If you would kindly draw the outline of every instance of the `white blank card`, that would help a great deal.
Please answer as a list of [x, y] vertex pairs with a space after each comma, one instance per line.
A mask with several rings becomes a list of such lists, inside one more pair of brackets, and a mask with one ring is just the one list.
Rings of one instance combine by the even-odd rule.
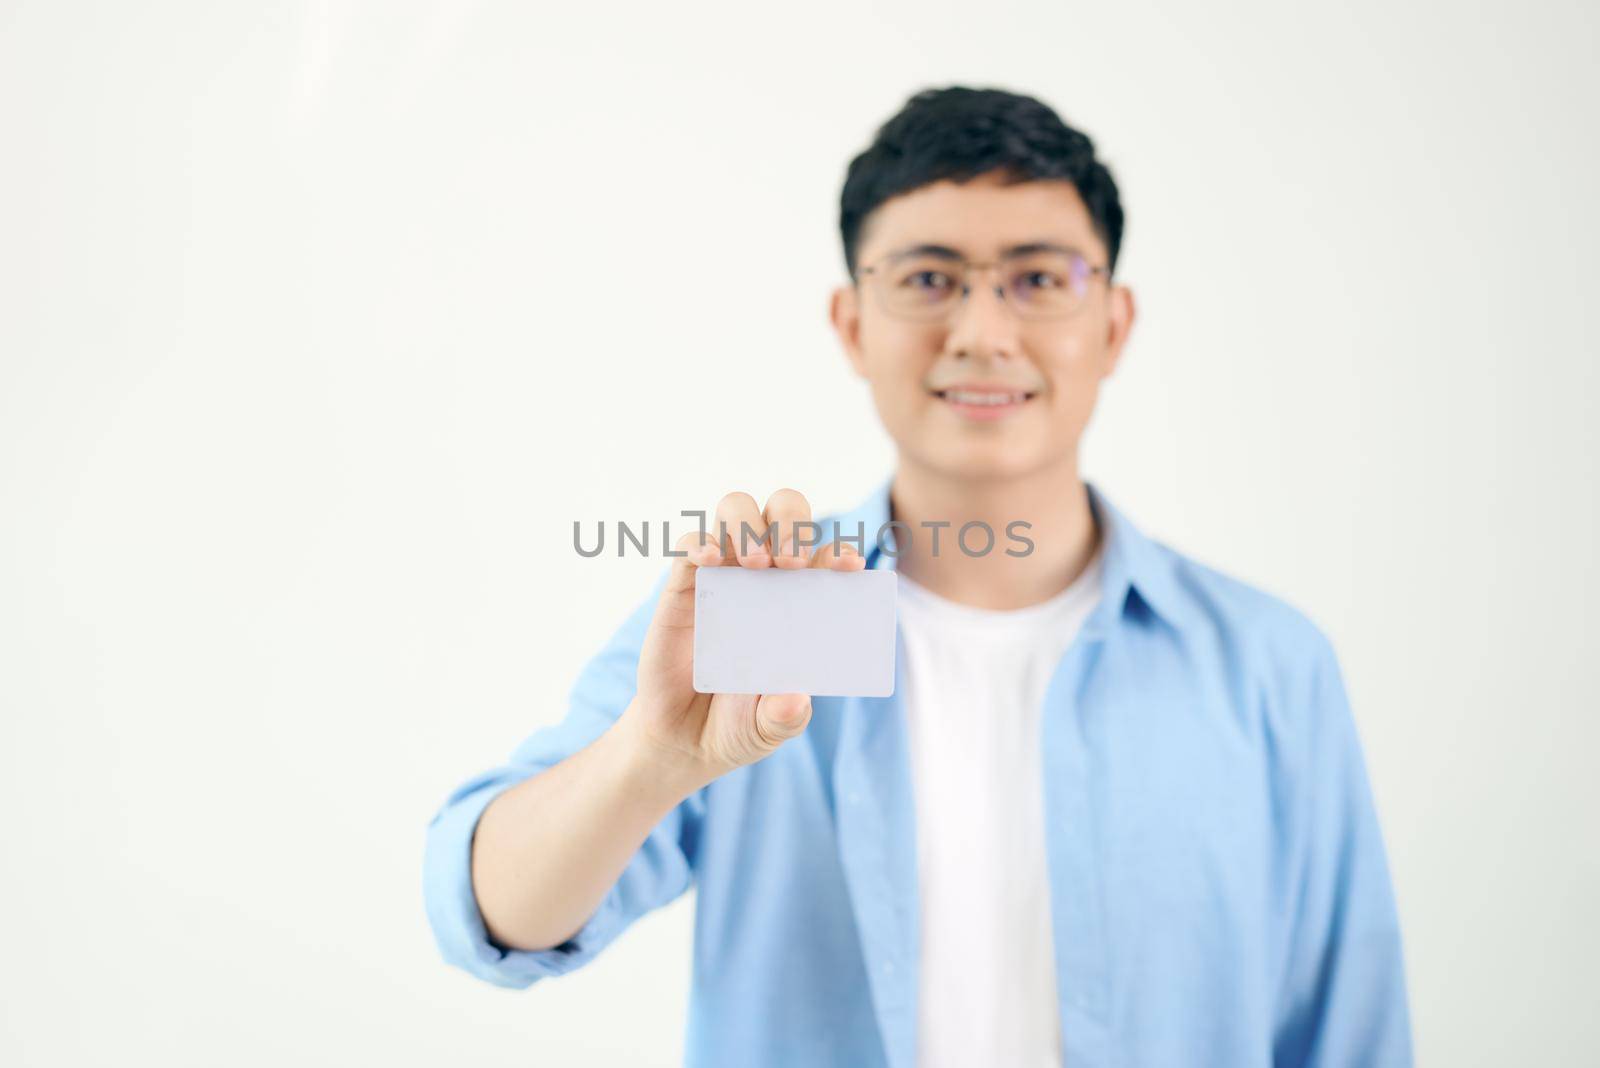
[[788, 570], [776, 568], [750, 569], [735, 565], [697, 568], [693, 675], [697, 693], [803, 693], [813, 696], [888, 696], [893, 694], [895, 677], [897, 577], [892, 570], [835, 571], [818, 568]]

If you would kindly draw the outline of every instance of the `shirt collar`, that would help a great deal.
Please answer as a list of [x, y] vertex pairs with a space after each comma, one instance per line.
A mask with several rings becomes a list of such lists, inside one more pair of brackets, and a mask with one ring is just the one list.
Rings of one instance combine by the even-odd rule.
[[[1135, 610], [1134, 599], [1172, 628], [1181, 622], [1181, 601], [1168, 550], [1142, 533], [1092, 481], [1084, 480], [1092, 511], [1103, 532], [1103, 599], [1084, 627], [1086, 634], [1101, 635], [1124, 615]], [[855, 507], [823, 524], [822, 542], [855, 538], [858, 530], [864, 534], [864, 552], [869, 567], [895, 569], [895, 556], [884, 552], [876, 540], [879, 530], [890, 545], [897, 532], [888, 529], [892, 473]], [[831, 523], [838, 523], [837, 534]]]

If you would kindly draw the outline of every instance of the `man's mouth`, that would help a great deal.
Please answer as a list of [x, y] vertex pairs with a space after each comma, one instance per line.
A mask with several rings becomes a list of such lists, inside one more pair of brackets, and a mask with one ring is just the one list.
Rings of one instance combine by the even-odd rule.
[[948, 405], [958, 414], [968, 418], [981, 419], [992, 419], [999, 418], [1018, 410], [1037, 395], [1038, 390], [1028, 390], [987, 386], [957, 386], [949, 388], [932, 390], [932, 394]]

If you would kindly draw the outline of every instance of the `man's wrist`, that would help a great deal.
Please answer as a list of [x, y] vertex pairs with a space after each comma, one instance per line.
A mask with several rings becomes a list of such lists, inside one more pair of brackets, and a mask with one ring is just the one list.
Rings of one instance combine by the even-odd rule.
[[663, 804], [674, 805], [712, 781], [717, 776], [695, 754], [674, 748], [650, 735], [642, 726], [642, 717], [631, 702], [628, 708], [607, 733], [606, 739], [613, 748], [630, 788]]

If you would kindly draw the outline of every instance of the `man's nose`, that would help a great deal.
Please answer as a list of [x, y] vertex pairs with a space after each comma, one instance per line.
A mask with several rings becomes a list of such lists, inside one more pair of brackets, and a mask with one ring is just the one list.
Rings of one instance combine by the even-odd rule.
[[955, 308], [947, 345], [955, 356], [1010, 357], [1018, 352], [1018, 320], [1006, 303], [1001, 287], [991, 280], [990, 272], [976, 272], [969, 278], [967, 291]]

